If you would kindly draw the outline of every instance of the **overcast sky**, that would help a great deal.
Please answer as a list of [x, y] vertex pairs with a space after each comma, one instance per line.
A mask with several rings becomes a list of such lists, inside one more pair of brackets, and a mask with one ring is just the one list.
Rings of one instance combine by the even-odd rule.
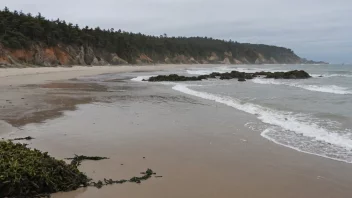
[[59, 18], [82, 26], [98, 26], [105, 29], [111, 28], [156, 35], [167, 34], [171, 36], [205, 36], [242, 42], [270, 44], [292, 48], [299, 56], [311, 59], [333, 62], [352, 62], [352, 0], [61, 0], [57, 1], [49, 0], [1, 0], [0, 4], [1, 8], [6, 6], [11, 10], [18, 10], [35, 14], [39, 12], [47, 18], [52, 19]]

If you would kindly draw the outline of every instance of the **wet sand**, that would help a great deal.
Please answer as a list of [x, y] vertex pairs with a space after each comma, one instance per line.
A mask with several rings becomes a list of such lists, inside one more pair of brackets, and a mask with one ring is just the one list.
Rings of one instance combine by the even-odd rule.
[[[45, 95], [46, 100], [58, 97], [67, 97], [76, 92], [75, 98], [80, 99], [90, 96], [94, 103], [79, 105], [75, 111], [66, 111], [63, 116], [21, 126], [11, 133], [2, 137], [32, 136], [37, 139], [27, 142], [30, 146], [45, 151], [58, 158], [70, 157], [74, 154], [95, 155], [110, 157], [110, 159], [96, 162], [84, 162], [80, 168], [95, 180], [105, 178], [120, 179], [135, 176], [149, 167], [163, 178], [153, 178], [141, 184], [128, 184], [108, 186], [101, 189], [91, 188], [84, 188], [71, 192], [53, 194], [54, 198], [142, 197], [148, 198], [163, 197], [196, 197], [209, 198], [218, 197], [231, 198], [235, 197], [284, 198], [311, 197], [328, 198], [349, 198], [352, 194], [352, 165], [298, 152], [275, 144], [261, 137], [259, 132], [243, 127], [246, 122], [259, 122], [255, 117], [225, 106], [176, 92], [163, 85], [153, 85], [118, 79], [115, 81], [97, 85], [91, 83], [82, 85], [77, 81], [65, 81], [58, 84], [52, 83], [30, 87], [23, 87], [19, 89], [16, 97], [20, 98], [24, 94], [32, 95], [36, 93], [38, 98], [32, 98], [34, 104]], [[25, 103], [30, 97], [26, 97], [19, 102]], [[8, 88], [14, 92], [16, 94], [16, 88]]]
[[211, 67], [211, 65], [158, 65], [156, 66], [108, 66], [86, 67], [80, 66], [70, 67], [28, 68], [8, 68], [0, 69], [0, 101], [0, 111], [1, 109], [0, 119], [16, 127], [20, 127], [30, 123], [39, 123], [62, 115], [62, 111], [69, 110], [75, 110], [77, 104], [85, 104], [97, 101], [103, 101], [108, 102], [110, 98], [115, 95], [105, 86], [95, 82], [91, 83], [82, 82], [77, 79], [101, 74], [152, 71], [176, 69], [181, 69], [189, 67]]

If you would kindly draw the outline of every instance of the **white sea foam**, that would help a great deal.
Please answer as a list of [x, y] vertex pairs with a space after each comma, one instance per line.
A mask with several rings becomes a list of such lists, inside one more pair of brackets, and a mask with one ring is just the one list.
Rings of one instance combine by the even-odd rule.
[[313, 77], [323, 77], [327, 78], [336, 77], [347, 77], [352, 78], [352, 75], [350, 74], [309, 74]]
[[237, 69], [233, 69], [240, 72], [252, 73], [265, 71], [272, 72], [286, 72], [289, 70], [281, 70], [273, 68], [235, 68]]
[[173, 89], [184, 93], [220, 103], [257, 116], [258, 119], [267, 124], [273, 125], [279, 127], [283, 130], [291, 131], [296, 134], [304, 136], [312, 139], [315, 141], [319, 141], [323, 142], [350, 150], [352, 149], [352, 139], [348, 138], [349, 133], [345, 133], [345, 135], [342, 135], [337, 132], [332, 131], [320, 126], [311, 118], [307, 115], [299, 114], [295, 114], [291, 112], [278, 111], [258, 105], [249, 103], [244, 103], [237, 99], [229, 97], [217, 95], [209, 93], [197, 91], [190, 89], [184, 84], [179, 84], [175, 86], [174, 85]]
[[[294, 140], [293, 140], [292, 136], [287, 138], [291, 140], [289, 141], [295, 141], [300, 144], [294, 146], [286, 143], [286, 144], [272, 137], [273, 132], [274, 133], [278, 133], [282, 136], [284, 135], [283, 134], [276, 130], [275, 127], [270, 127], [262, 131], [261, 136], [279, 145], [287, 147], [297, 151], [301, 152], [331, 159], [348, 163], [352, 163], [352, 161], [351, 152], [342, 148], [331, 146], [329, 144], [322, 146], [326, 148], [325, 149], [321, 149], [322, 145], [315, 145], [309, 142], [310, 141], [304, 142], [298, 139]], [[313, 148], [316, 147], [316, 151], [310, 149]], [[303, 145], [305, 147], [300, 147]], [[332, 148], [327, 148], [330, 147]]]
[[208, 68], [204, 68], [190, 69], [186, 70], [187, 73], [193, 75], [206, 75], [210, 74], [214, 72], [223, 73], [234, 71], [250, 73], [252, 73], [264, 71], [281, 72], [285, 72], [289, 70], [280, 70], [273, 68], [253, 68], [255, 67], [249, 68], [243, 68], [239, 67], [239, 68], [232, 67], [228, 67], [224, 66], [226, 67]]
[[229, 67], [223, 66], [225, 67], [208, 68], [204, 68], [190, 69], [186, 70], [187, 73], [193, 75], [206, 75], [210, 74], [214, 72], [223, 73], [230, 72], [237, 69]]
[[341, 94], [352, 94], [352, 91], [348, 90], [348, 88], [338, 86], [334, 85], [307, 85], [294, 82], [290, 82], [283, 80], [271, 79], [255, 78], [257, 79], [253, 79], [252, 82], [260, 84], [282, 85], [305, 89], [311, 91], [322, 92], [326, 93]]
[[154, 77], [152, 76], [138, 76], [136, 77], [131, 79], [131, 81], [133, 81], [142, 82], [143, 80], [147, 80], [151, 77]]

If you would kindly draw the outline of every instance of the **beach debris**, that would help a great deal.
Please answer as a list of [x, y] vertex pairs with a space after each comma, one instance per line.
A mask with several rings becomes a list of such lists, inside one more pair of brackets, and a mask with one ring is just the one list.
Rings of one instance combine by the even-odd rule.
[[72, 160], [71, 163], [71, 165], [79, 166], [80, 165], [82, 161], [88, 160], [97, 161], [101, 160], [110, 159], [106, 157], [92, 156], [76, 155], [74, 156], [76, 157], [70, 158], [65, 158], [68, 160]]
[[50, 197], [50, 194], [62, 191], [66, 192], [78, 189], [78, 188], [90, 186], [100, 188], [107, 185], [118, 184], [122, 184], [128, 182], [141, 184], [140, 183], [146, 180], [156, 173], [149, 169], [140, 176], [138, 177], [133, 177], [128, 180], [123, 179], [119, 180], [106, 179], [97, 181], [98, 182], [93, 181], [83, 173], [78, 170], [81, 161], [86, 160], [101, 160], [109, 158], [95, 156], [91, 157], [87, 156], [81, 156], [75, 155], [70, 164], [68, 164], [62, 160], [58, 160], [48, 155], [48, 152], [42, 152], [36, 149], [27, 148], [25, 144], [16, 143], [16, 144], [10, 141], [0, 141], [0, 197]]
[[47, 152], [42, 152], [36, 149], [30, 149], [26, 147], [26, 145], [18, 143], [16, 144], [10, 141], [0, 141], [0, 197], [39, 197], [48, 196], [48, 194], [63, 191], [71, 191], [83, 186], [88, 186], [90, 179], [75, 166], [68, 164], [61, 160], [57, 160], [49, 156]]
[[146, 180], [150, 178], [151, 178], [152, 175], [156, 173], [151, 170], [152, 169], [148, 169], [146, 170], [148, 171], [140, 173], [144, 176], [138, 177], [133, 177], [128, 180], [123, 179], [121, 180], [104, 179], [103, 181], [99, 180], [98, 182], [92, 182], [89, 184], [98, 188], [102, 188], [103, 186], [117, 184], [122, 184], [127, 182], [140, 184], [141, 182]]
[[164, 176], [155, 176], [155, 178], [162, 178]]
[[36, 139], [30, 136], [26, 136], [28, 137], [19, 138], [15, 138], [10, 140], [16, 141], [23, 140], [29, 140], [27, 141], [31, 140]]

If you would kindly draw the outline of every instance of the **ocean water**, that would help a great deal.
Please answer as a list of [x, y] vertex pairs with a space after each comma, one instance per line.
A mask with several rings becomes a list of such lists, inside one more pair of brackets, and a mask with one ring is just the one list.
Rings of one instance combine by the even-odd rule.
[[[275, 143], [302, 152], [345, 162], [352, 163], [352, 65], [239, 65], [217, 66], [211, 68], [195, 68], [166, 73], [177, 73], [181, 75], [201, 75], [216, 72], [227, 72], [235, 70], [244, 72], [273, 71], [305, 70], [314, 78], [299, 80], [281, 80], [258, 78], [244, 82], [239, 82], [235, 79], [231, 80], [204, 80], [199, 82], [161, 83], [177, 92], [207, 100], [227, 106], [235, 111], [243, 111], [256, 117], [258, 121], [243, 124], [250, 129], [259, 133], [257, 134]], [[156, 72], [134, 77], [132, 81], [140, 81], [161, 73]]]

